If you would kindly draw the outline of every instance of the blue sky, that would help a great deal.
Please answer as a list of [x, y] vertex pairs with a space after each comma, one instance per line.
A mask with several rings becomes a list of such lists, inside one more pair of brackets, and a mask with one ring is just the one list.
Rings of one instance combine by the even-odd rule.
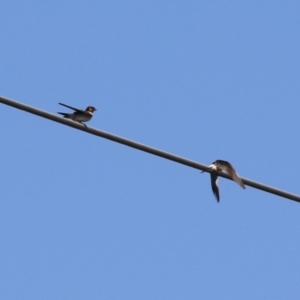
[[[221, 203], [216, 202], [211, 191], [208, 174], [114, 143], [1, 104], [1, 141], [2, 142], [0, 232], [0, 299], [286, 299], [300, 299], [300, 262], [298, 250], [300, 246], [299, 204], [249, 187], [245, 191], [231, 181], [220, 178]], [[0, 94], [4, 96], [50, 112], [64, 111], [58, 101], [80, 108], [93, 104], [98, 110], [88, 125], [206, 164], [218, 159], [229, 160], [241, 176], [298, 194], [300, 170], [297, 166], [300, 147], [298, 140], [299, 104], [300, 2], [296, 1], [76, 1], [6, 1], [1, 3]]]

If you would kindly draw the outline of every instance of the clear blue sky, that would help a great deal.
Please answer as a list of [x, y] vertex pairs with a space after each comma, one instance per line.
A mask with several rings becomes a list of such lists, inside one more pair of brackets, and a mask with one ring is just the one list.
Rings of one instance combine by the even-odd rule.
[[[0, 299], [173, 299], [300, 299], [300, 204], [248, 187], [245, 191], [231, 181], [220, 178], [221, 203], [217, 203], [212, 194], [208, 174], [111, 142], [1, 104], [1, 154], [0, 265]], [[0, 37], [0, 94], [4, 96], [50, 112], [64, 111], [58, 101], [80, 108], [93, 104], [98, 110], [89, 125], [208, 165], [216, 159], [229, 160], [241, 176], [300, 195], [299, 141], [300, 79], [300, 1], [68, 1], [5, 1], [1, 2]]]

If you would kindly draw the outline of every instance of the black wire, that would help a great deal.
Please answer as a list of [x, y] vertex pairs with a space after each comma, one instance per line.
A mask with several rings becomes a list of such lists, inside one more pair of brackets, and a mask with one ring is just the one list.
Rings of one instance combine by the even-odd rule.
[[[0, 96], [0, 102], [18, 109], [31, 113], [74, 128], [121, 144], [158, 156], [202, 171], [209, 172], [207, 166], [191, 160], [186, 159], [182, 157], [150, 147], [146, 145], [135, 142], [94, 128], [90, 127], [84, 125], [51, 113], [17, 102], [7, 98]], [[300, 202], [300, 196], [283, 191], [242, 177], [241, 178], [244, 184], [252, 187], [258, 189], [298, 202]], [[232, 180], [227, 174], [219, 172], [219, 176]]]

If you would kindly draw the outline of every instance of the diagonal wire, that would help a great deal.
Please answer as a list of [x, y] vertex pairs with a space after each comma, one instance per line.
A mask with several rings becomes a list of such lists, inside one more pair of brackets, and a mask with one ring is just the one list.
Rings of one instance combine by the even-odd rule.
[[[0, 96], [0, 102], [7, 105], [51, 120], [97, 136], [122, 144], [145, 152], [170, 160], [202, 171], [209, 172], [207, 166], [194, 161], [190, 160], [184, 158], [152, 147], [132, 141], [116, 135], [90, 127], [84, 125], [62, 117], [15, 101], [4, 97]], [[260, 190], [280, 196], [300, 203], [300, 196], [281, 190], [241, 177], [244, 184]], [[219, 176], [232, 180], [228, 175], [224, 173], [218, 172]]]

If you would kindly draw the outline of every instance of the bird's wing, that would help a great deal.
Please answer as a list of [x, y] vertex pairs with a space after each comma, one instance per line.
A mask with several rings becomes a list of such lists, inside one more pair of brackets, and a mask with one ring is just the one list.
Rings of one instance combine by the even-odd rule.
[[77, 112], [85, 112], [83, 110], [75, 108], [71, 106], [61, 103], [58, 103], [61, 105], [71, 109]]
[[244, 189], [245, 189], [245, 186], [241, 179], [238, 175], [233, 166], [228, 162], [224, 163], [220, 167], [223, 171], [227, 172], [232, 179], [239, 185]]
[[213, 172], [210, 174], [211, 178], [211, 186], [213, 193], [217, 200], [218, 203], [220, 200], [219, 190], [218, 183], [218, 175], [215, 173]]

